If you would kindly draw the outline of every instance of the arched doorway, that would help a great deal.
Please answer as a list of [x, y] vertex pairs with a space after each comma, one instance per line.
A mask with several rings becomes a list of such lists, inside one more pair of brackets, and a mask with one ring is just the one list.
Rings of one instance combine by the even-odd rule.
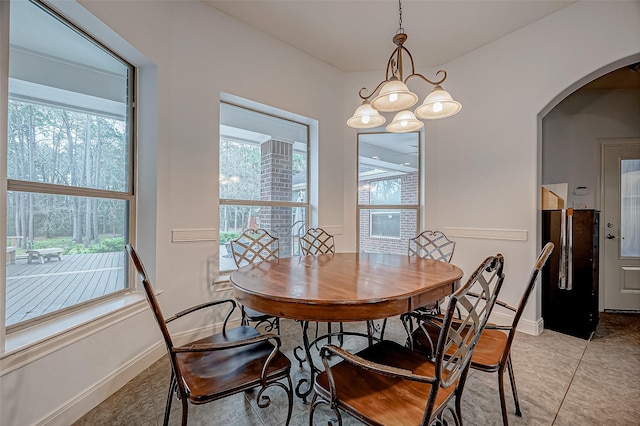
[[[565, 207], [580, 209], [596, 209], [603, 214], [599, 229], [599, 287], [595, 295], [599, 311], [619, 309], [605, 299], [605, 289], [611, 286], [620, 286], [619, 282], [605, 275], [606, 268], [612, 269], [611, 259], [620, 257], [603, 251], [620, 248], [606, 239], [608, 222], [612, 228], [620, 219], [613, 220], [611, 214], [605, 212], [602, 159], [602, 141], [606, 139], [640, 138], [640, 123], [637, 119], [640, 114], [640, 57], [636, 56], [603, 68], [591, 74], [558, 96], [540, 115], [540, 166], [542, 184], [566, 184]], [[631, 258], [627, 271], [639, 271], [640, 258]], [[635, 272], [630, 280], [640, 280], [640, 273]], [[640, 282], [636, 287], [640, 298]], [[629, 290], [634, 293], [634, 285]], [[639, 306], [630, 310], [640, 310]]]

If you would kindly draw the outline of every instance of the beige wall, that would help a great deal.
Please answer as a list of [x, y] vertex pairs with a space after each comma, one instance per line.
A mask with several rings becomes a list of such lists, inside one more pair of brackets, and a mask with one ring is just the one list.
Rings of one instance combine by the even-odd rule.
[[[152, 265], [163, 308], [170, 313], [203, 300], [229, 296], [227, 292], [213, 293], [207, 282], [206, 258], [217, 251], [216, 243], [173, 244], [169, 241], [172, 229], [217, 228], [217, 148], [220, 92], [225, 92], [308, 117], [318, 122], [319, 139], [314, 149], [314, 175], [318, 180], [316, 223], [342, 231], [337, 241], [339, 251], [355, 251], [356, 162], [356, 133], [345, 125], [345, 118], [358, 105], [357, 90], [378, 81], [381, 72], [344, 74], [195, 1], [85, 1], [81, 4], [137, 49], [152, 64], [147, 69], [148, 75], [157, 75], [157, 95], [147, 87], [146, 100], [157, 107], [157, 115], [145, 116], [140, 128], [141, 193], [140, 226], [142, 254]], [[506, 258], [506, 296], [519, 295], [537, 250], [538, 144], [538, 114], [578, 80], [608, 64], [640, 53], [640, 2], [579, 2], [545, 19], [443, 66], [450, 73], [446, 86], [465, 106], [458, 116], [426, 126], [426, 225], [433, 228], [461, 227], [525, 231], [526, 241], [456, 238], [456, 264], [470, 271], [488, 254], [503, 252]], [[148, 310], [107, 325], [0, 377], [1, 425], [28, 425], [41, 422], [67, 425], [163, 352]], [[178, 331], [198, 330], [211, 324], [211, 318], [204, 318], [182, 325]], [[525, 316], [530, 328], [536, 329], [539, 312], [535, 300]]]

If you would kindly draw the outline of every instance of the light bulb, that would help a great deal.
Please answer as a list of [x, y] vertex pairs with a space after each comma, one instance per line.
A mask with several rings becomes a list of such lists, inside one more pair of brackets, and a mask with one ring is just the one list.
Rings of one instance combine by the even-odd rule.
[[389, 101], [392, 102], [396, 102], [398, 98], [398, 94], [397, 93], [393, 93], [389, 95]]
[[443, 110], [443, 106], [441, 102], [435, 102], [433, 106], [433, 111], [437, 113], [437, 112], [441, 112]]
[[401, 124], [402, 127], [406, 127], [408, 123], [406, 120], [402, 120], [400, 124]]
[[366, 115], [362, 116], [362, 123], [364, 124], [368, 124], [370, 121], [370, 117], [369, 115]]

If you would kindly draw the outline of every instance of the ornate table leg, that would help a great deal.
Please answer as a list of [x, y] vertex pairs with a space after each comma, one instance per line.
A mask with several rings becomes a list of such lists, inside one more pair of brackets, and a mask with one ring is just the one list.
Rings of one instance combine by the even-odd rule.
[[[319, 370], [314, 366], [310, 350], [310, 344], [308, 336], [308, 329], [309, 321], [301, 321], [300, 323], [302, 327], [303, 341], [303, 348], [305, 352], [305, 357], [300, 357], [297, 352], [301, 347], [299, 346], [294, 349], [294, 355], [302, 368], [303, 361], [307, 361], [309, 365], [310, 375], [310, 379], [304, 378], [300, 379], [296, 386], [295, 390], [296, 396], [302, 398], [304, 403], [308, 403], [307, 398], [311, 393], [313, 389], [313, 385], [316, 374]], [[307, 382], [307, 389], [301, 392], [300, 388]]]

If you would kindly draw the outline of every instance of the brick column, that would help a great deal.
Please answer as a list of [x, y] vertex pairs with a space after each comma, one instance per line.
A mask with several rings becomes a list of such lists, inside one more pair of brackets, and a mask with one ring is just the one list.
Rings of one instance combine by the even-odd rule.
[[[261, 196], [263, 200], [278, 201], [292, 201], [292, 179], [293, 143], [275, 140], [270, 140], [261, 144]], [[290, 255], [292, 242], [291, 229], [293, 222], [291, 207], [260, 207], [260, 226], [266, 229], [275, 236], [280, 237], [280, 255], [284, 257]]]

